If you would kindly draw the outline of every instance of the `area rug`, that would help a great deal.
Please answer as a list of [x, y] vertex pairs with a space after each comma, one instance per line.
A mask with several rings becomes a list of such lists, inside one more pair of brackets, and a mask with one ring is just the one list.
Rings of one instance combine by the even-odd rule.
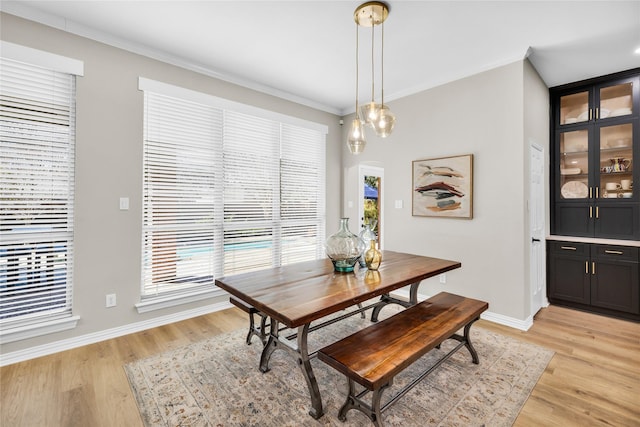
[[[368, 426], [372, 423], [359, 411], [348, 411], [346, 422], [338, 421], [337, 414], [345, 399], [347, 383], [343, 376], [317, 359], [311, 360], [323, 400], [325, 415], [316, 421], [309, 415], [310, 401], [306, 383], [293, 357], [287, 352], [278, 349], [271, 358], [269, 372], [262, 374], [258, 368], [262, 346], [255, 337], [252, 346], [245, 345], [246, 330], [238, 330], [129, 364], [124, 367], [137, 402], [145, 426], [275, 426]], [[480, 365], [473, 364], [467, 350], [462, 348], [385, 412], [383, 418], [386, 426], [511, 426], [553, 355], [553, 351], [473, 326], [471, 330], [471, 340], [480, 357]], [[355, 316], [310, 334], [308, 347], [316, 349], [370, 324], [369, 320]], [[458, 342], [447, 340], [440, 349], [434, 349], [395, 378], [394, 385], [383, 394], [383, 404], [397, 390], [415, 378]]]

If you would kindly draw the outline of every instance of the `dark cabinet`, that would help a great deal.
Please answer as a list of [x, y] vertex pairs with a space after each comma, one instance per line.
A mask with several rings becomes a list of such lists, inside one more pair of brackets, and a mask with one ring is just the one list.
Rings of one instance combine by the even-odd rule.
[[636, 247], [555, 241], [548, 241], [548, 297], [552, 303], [574, 307], [640, 321], [640, 249]]
[[640, 278], [638, 252], [637, 248], [603, 245], [592, 245], [591, 256], [591, 305], [604, 308], [635, 314], [640, 314]]
[[551, 222], [551, 234], [561, 235], [640, 240], [640, 193], [632, 184], [639, 182], [640, 174], [633, 164], [640, 156], [640, 68], [626, 72], [550, 89], [552, 117], [551, 178], [552, 209]]
[[564, 242], [551, 242], [549, 250], [549, 282], [550, 284], [548, 294], [550, 300], [559, 300], [585, 304], [590, 304], [590, 287], [589, 260], [589, 245]]

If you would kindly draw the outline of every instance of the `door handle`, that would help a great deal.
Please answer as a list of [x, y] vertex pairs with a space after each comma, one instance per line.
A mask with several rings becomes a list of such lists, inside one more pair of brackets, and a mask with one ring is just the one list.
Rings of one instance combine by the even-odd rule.
[[532, 236], [532, 242], [539, 242], [542, 240], [535, 238], [533, 238]]

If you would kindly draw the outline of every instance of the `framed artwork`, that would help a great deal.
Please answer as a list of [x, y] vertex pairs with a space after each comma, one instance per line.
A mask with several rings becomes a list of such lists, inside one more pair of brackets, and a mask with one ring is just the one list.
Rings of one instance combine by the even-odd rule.
[[469, 219], [473, 218], [473, 154], [412, 161], [413, 172], [412, 211], [412, 216], [424, 216]]

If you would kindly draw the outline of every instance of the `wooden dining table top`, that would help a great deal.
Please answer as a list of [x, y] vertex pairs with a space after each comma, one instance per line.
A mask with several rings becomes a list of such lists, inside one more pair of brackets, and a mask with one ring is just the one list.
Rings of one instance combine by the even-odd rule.
[[336, 273], [330, 259], [321, 259], [293, 264], [269, 269], [217, 278], [215, 284], [237, 298], [247, 303], [290, 328], [301, 326], [346, 308], [400, 288], [460, 267], [461, 262], [384, 250], [382, 254], [383, 262], [377, 272], [361, 269], [351, 273]]

